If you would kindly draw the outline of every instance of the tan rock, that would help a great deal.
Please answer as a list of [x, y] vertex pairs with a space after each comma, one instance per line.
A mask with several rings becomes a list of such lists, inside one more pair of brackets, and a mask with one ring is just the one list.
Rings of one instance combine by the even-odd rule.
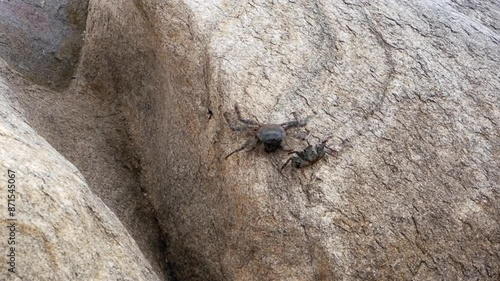
[[[0, 274], [2, 280], [159, 280], [136, 244], [118, 219], [101, 200], [91, 193], [83, 177], [77, 169], [43, 139], [24, 121], [15, 98], [15, 93], [11, 92], [4, 79], [0, 77], [0, 166], [2, 178], [1, 203], [2, 238], [0, 241], [2, 270]], [[14, 185], [13, 192], [8, 192], [7, 185], [10, 175], [14, 175], [11, 181]], [[7, 195], [15, 195], [15, 201], [10, 201], [11, 205], [7, 206]], [[15, 254], [15, 264], [6, 264], [12, 260], [6, 255]], [[15, 273], [7, 272], [12, 267]], [[13, 227], [8, 231], [6, 226]], [[13, 213], [7, 211], [8, 206]], [[11, 222], [11, 218], [18, 219]]]
[[[497, 17], [500, 7], [491, 1], [448, 2], [354, 1], [158, 1], [90, 0], [86, 35], [74, 88], [79, 94], [98, 99], [124, 117], [129, 139], [125, 150], [139, 161], [122, 161], [135, 169], [146, 202], [151, 203], [166, 239], [168, 264], [172, 279], [189, 280], [497, 280], [500, 273], [500, 188], [499, 88], [500, 37]], [[312, 117], [309, 123], [310, 142], [315, 143], [331, 135], [330, 146], [340, 149], [337, 157], [329, 156], [304, 170], [280, 169], [290, 155], [283, 151], [267, 154], [260, 149], [236, 154], [224, 161], [225, 156], [243, 143], [249, 137], [230, 131], [221, 114], [231, 112], [235, 102], [240, 104], [245, 114], [264, 122], [280, 123], [290, 119], [293, 112]], [[289, 138], [289, 146], [302, 150], [308, 144]]]

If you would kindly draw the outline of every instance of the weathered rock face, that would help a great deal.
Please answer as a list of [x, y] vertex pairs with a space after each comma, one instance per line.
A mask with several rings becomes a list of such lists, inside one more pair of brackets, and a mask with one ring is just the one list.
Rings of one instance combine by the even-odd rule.
[[[2, 202], [2, 239], [0, 243], [3, 253], [0, 258], [2, 265], [1, 280], [160, 280], [156, 275], [136, 244], [116, 216], [105, 206], [101, 200], [91, 193], [83, 177], [78, 170], [36, 133], [23, 119], [15, 98], [16, 93], [11, 91], [3, 78], [0, 78], [0, 165], [4, 187], [1, 192]], [[7, 181], [13, 173], [13, 192], [7, 192]], [[16, 195], [9, 208], [15, 208], [7, 212], [7, 195]], [[6, 265], [11, 259], [6, 255], [12, 252], [15, 256], [15, 264]], [[17, 219], [12, 229], [6, 230], [12, 218]], [[15, 273], [8, 272], [6, 268], [14, 268]], [[6, 243], [13, 240], [16, 244]], [[10, 251], [11, 246], [16, 249]], [[7, 240], [8, 236], [14, 239]]]
[[[345, 278], [375, 280], [394, 278], [427, 280], [442, 279], [496, 279], [499, 273], [500, 238], [499, 217], [499, 80], [500, 38], [494, 19], [500, 8], [494, 2], [413, 2], [380, 1], [376, 4], [343, 1], [259, 1], [248, 3], [181, 1], [174, 3], [108, 0], [90, 2], [89, 23], [80, 74], [85, 84], [105, 98], [121, 98], [141, 163], [141, 179], [168, 238], [169, 259], [180, 280], [337, 280]], [[266, 154], [262, 152], [241, 153], [224, 162], [223, 157], [245, 141], [229, 130], [222, 117], [223, 111], [230, 111], [235, 102], [239, 102], [248, 114], [270, 122], [284, 122], [292, 111], [314, 116], [309, 125], [310, 132], [319, 139], [333, 134], [332, 147], [349, 138], [337, 159], [329, 157], [306, 170], [279, 169], [288, 156], [284, 153]], [[306, 146], [295, 141], [294, 147]]]
[[[160, 1], [90, 0], [85, 41], [74, 85], [81, 95], [101, 101], [124, 118], [130, 142], [117, 149], [130, 155], [118, 161], [131, 169], [140, 181], [145, 201], [152, 204], [166, 239], [169, 266], [174, 280], [196, 280], [497, 280], [500, 274], [500, 135], [500, 78], [498, 70], [500, 63], [499, 4], [491, 1], [376, 1], [259, 1], [230, 3], [222, 1]], [[245, 115], [257, 117], [262, 122], [280, 123], [290, 119], [293, 111], [311, 117], [308, 127], [312, 144], [333, 135], [329, 145], [340, 150], [337, 157], [328, 156], [311, 167], [300, 170], [280, 167], [290, 156], [283, 151], [267, 154], [260, 149], [236, 154], [224, 161], [225, 156], [243, 143], [248, 136], [230, 131], [221, 115], [240, 103]], [[295, 149], [302, 149], [308, 144], [289, 138], [288, 143]], [[97, 171], [88, 169], [89, 178], [99, 175]], [[107, 142], [121, 141], [119, 133]]]
[[88, 0], [66, 0], [48, 1], [26, 0], [16, 0], [12, 1], [0, 1], [0, 56], [5, 60], [15, 69], [35, 82], [54, 88], [60, 89], [69, 85], [78, 61], [80, 50], [83, 42]]
[[[136, 241], [147, 259], [151, 262], [156, 274], [162, 278], [165, 270], [164, 245], [158, 225], [151, 206], [144, 200], [137, 176], [138, 170], [134, 154], [129, 152], [129, 138], [124, 117], [116, 105], [121, 101], [114, 100], [107, 102], [94, 93], [87, 91], [87, 86], [70, 77], [74, 74], [73, 68], [78, 60], [84, 33], [87, 8], [87, 1], [54, 1], [36, 2], [27, 1], [0, 1], [0, 40], [5, 39], [4, 45], [0, 44], [0, 56], [8, 61], [9, 65], [0, 64], [0, 77], [5, 77], [24, 111], [24, 115], [32, 127], [55, 148], [77, 167], [84, 176], [89, 186], [118, 217]], [[22, 72], [22, 78], [15, 70]], [[70, 81], [74, 82], [67, 88]]]

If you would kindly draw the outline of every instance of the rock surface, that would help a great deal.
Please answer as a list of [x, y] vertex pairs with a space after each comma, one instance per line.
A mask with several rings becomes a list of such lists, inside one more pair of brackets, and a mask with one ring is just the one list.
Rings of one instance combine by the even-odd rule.
[[[413, 2], [380, 1], [375, 4], [344, 1], [257, 1], [236, 3], [185, 1], [168, 4], [151, 1], [108, 1], [90, 1], [88, 35], [82, 58], [81, 79], [105, 97], [122, 98], [133, 138], [141, 159], [141, 179], [168, 239], [170, 263], [181, 280], [329, 280], [351, 279], [374, 280], [395, 278], [425, 280], [448, 279], [496, 279], [499, 273], [500, 237], [499, 218], [499, 88], [500, 35], [493, 19], [500, 9], [494, 2], [471, 2], [467, 5], [457, 1]], [[337, 158], [329, 158], [304, 171], [279, 170], [287, 154], [241, 153], [224, 162], [223, 157], [245, 141], [229, 131], [222, 117], [223, 111], [230, 111], [236, 101], [251, 115], [270, 122], [284, 122], [293, 110], [305, 115], [314, 115], [308, 129], [319, 139], [333, 134], [333, 146], [349, 139]]]
[[[10, 90], [5, 80], [0, 77], [0, 165], [3, 181], [7, 183], [9, 170], [15, 171], [15, 192], [9, 194], [6, 187], [1, 190], [2, 202], [2, 238], [0, 245], [2, 252], [0, 259], [2, 265], [1, 280], [160, 280], [156, 275], [135, 242], [118, 219], [101, 200], [91, 193], [83, 177], [77, 169], [43, 139], [24, 121], [15, 97], [16, 93]], [[11, 260], [6, 256], [10, 247], [15, 247], [15, 274], [7, 271], [7, 262]], [[5, 226], [11, 223], [10, 218], [15, 218], [15, 244], [7, 244], [7, 237], [13, 237]], [[7, 215], [7, 195], [15, 194], [13, 217]]]
[[78, 63], [80, 49], [83, 43], [84, 33], [87, 11], [88, 0], [64, 0], [50, 1], [28, 0], [2, 0], [0, 4], [0, 56], [5, 60], [15, 69], [37, 83], [53, 88], [60, 89], [68, 86]]
[[[74, 77], [83, 39], [87, 12], [87, 1], [69, 0], [41, 2], [27, 0], [25, 1], [0, 1], [0, 38], [7, 38], [4, 45], [0, 44], [0, 57], [5, 58], [9, 65], [0, 64], [0, 76], [5, 77], [24, 110], [24, 114], [30, 125], [44, 138], [79, 169], [84, 176], [89, 186], [118, 217], [128, 230], [152, 265], [157, 275], [163, 279], [165, 269], [164, 244], [157, 221], [150, 205], [144, 200], [137, 176], [137, 161], [129, 148], [129, 138], [126, 121], [115, 101], [106, 102], [91, 92]], [[34, 20], [40, 18], [46, 21]]]
[[[67, 95], [77, 91], [80, 99], [94, 99], [106, 105], [98, 115], [116, 113], [124, 120], [107, 124], [88, 137], [111, 136], [102, 146], [123, 142], [115, 150], [125, 155], [104, 168], [111, 169], [119, 162], [133, 172], [132, 180], [139, 181], [144, 198], [134, 198], [150, 203], [155, 210], [146, 214], [158, 220], [165, 238], [169, 274], [172, 280], [497, 280], [500, 275], [500, 74], [500, 28], [497, 21], [500, 5], [494, 1], [260, 1], [162, 1], [90, 0], [83, 48], [76, 77]], [[333, 135], [329, 145], [340, 149], [337, 157], [328, 156], [311, 167], [296, 171], [291, 167], [280, 170], [289, 155], [282, 151], [270, 155], [261, 150], [242, 152], [224, 160], [226, 155], [241, 145], [248, 136], [230, 131], [221, 114], [232, 111], [237, 101], [246, 115], [264, 122], [280, 123], [290, 119], [292, 111], [311, 118], [308, 127], [312, 144]], [[63, 136], [66, 129], [40, 122], [37, 126], [48, 135]], [[119, 191], [108, 197], [112, 209], [120, 204]], [[307, 143], [289, 138], [290, 147], [304, 149]], [[88, 169], [86, 177], [99, 179], [99, 171]], [[66, 141], [68, 158], [77, 147]], [[112, 134], [115, 125], [126, 131], [122, 134]], [[69, 122], [78, 116], [82, 112], [68, 115]], [[43, 115], [32, 114], [34, 123]], [[29, 98], [20, 101], [28, 109]], [[150, 261], [162, 264], [151, 254]], [[145, 239], [135, 236], [139, 244]]]

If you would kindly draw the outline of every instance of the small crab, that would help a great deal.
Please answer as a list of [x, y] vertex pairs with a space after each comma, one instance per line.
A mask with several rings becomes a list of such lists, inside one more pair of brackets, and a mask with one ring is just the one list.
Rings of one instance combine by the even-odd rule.
[[234, 108], [239, 121], [244, 124], [240, 125], [235, 125], [230, 122], [229, 113], [225, 111], [224, 116], [232, 131], [247, 132], [252, 132], [253, 137], [245, 142], [241, 147], [235, 150], [225, 157], [226, 159], [233, 154], [242, 150], [250, 146], [250, 151], [255, 149], [259, 143], [263, 143], [265, 152], [272, 152], [283, 148], [283, 143], [285, 140], [287, 130], [293, 128], [298, 128], [306, 126], [308, 119], [302, 120], [299, 118], [297, 113], [293, 112], [294, 120], [279, 124], [262, 124], [255, 120], [243, 118], [241, 112], [239, 105], [235, 104]]
[[280, 170], [283, 170], [288, 164], [290, 161], [292, 164], [292, 166], [298, 169], [313, 165], [315, 163], [324, 157], [326, 153], [327, 153], [333, 156], [337, 154], [337, 151], [327, 146], [326, 143], [331, 137], [328, 137], [320, 143], [313, 146], [309, 144], [304, 150], [300, 151], [291, 151], [290, 154], [296, 154], [297, 156], [290, 157], [285, 163]]

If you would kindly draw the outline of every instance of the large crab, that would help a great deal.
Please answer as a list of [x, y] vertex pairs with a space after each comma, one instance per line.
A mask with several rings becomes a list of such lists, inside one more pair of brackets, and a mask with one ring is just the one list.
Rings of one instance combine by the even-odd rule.
[[255, 149], [259, 143], [263, 143], [265, 152], [272, 152], [280, 149], [284, 149], [283, 144], [285, 141], [286, 133], [287, 129], [303, 127], [307, 125], [307, 119], [303, 120], [300, 119], [297, 113], [293, 112], [294, 120], [278, 124], [274, 124], [270, 123], [266, 124], [262, 124], [255, 120], [243, 118], [241, 112], [239, 105], [235, 104], [234, 108], [239, 121], [243, 124], [239, 125], [234, 125], [230, 120], [228, 111], [223, 114], [232, 131], [251, 132], [253, 136], [240, 147], [229, 154], [225, 157], [226, 159], [233, 154], [243, 150], [248, 147], [250, 147], [250, 151]]

